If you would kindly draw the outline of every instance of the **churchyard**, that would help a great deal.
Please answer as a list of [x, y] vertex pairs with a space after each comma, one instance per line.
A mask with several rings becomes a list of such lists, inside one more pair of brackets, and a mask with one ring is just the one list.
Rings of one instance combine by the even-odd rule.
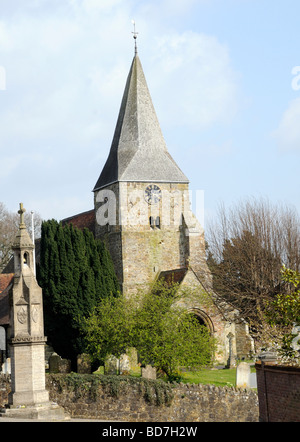
[[[35, 241], [34, 231], [29, 235], [23, 203], [18, 212], [20, 216], [19, 227], [12, 233], [0, 263], [0, 345], [1, 355], [0, 398], [1, 414], [13, 418], [66, 419], [70, 417], [138, 422], [216, 422], [299, 421], [300, 381], [300, 327], [299, 218], [296, 212], [271, 206], [267, 201], [244, 201], [232, 210], [220, 212], [220, 218], [206, 233], [192, 210], [189, 180], [169, 154], [151, 98], [135, 42], [135, 52], [127, 79], [111, 148], [93, 190], [94, 198], [93, 208], [58, 221], [52, 219], [41, 223], [41, 239]], [[6, 226], [10, 227], [12, 218], [1, 207]], [[54, 348], [45, 359], [45, 342]], [[261, 353], [265, 348], [275, 353], [275, 357]], [[280, 369], [285, 380], [278, 380]]]
[[[202, 368], [201, 370], [195, 371], [182, 370], [180, 373], [181, 377], [180, 382], [187, 384], [195, 384], [214, 385], [220, 387], [236, 387], [237, 369], [236, 367], [234, 368], [218, 368], [220, 369]], [[141, 377], [141, 368], [137, 368], [130, 371], [130, 375], [134, 377]], [[248, 361], [250, 366], [251, 374], [256, 375], [255, 365], [253, 361]], [[104, 374], [104, 366], [100, 366], [96, 373]]]
[[[72, 418], [81, 418], [111, 420], [131, 422], [258, 422], [258, 398], [255, 390], [248, 388], [236, 388], [236, 368], [202, 369], [197, 372], [181, 371], [182, 377], [178, 382], [166, 382], [165, 378], [158, 376], [155, 380], [156, 370], [151, 367], [136, 367], [127, 373], [117, 375], [105, 374], [104, 366], [99, 367], [97, 371], [89, 375], [90, 367], [85, 356], [81, 355], [79, 359], [78, 373], [61, 373], [69, 370], [69, 364], [54, 353], [50, 371], [46, 376], [46, 384], [51, 401], [61, 406]], [[0, 388], [0, 406], [5, 402], [5, 392], [8, 393], [9, 385], [2, 376]], [[50, 372], [60, 370], [60, 373]]]

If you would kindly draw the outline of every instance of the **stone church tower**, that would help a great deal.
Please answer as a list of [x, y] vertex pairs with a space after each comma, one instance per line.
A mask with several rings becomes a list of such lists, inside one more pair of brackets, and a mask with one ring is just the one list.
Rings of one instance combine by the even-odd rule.
[[205, 246], [203, 229], [190, 210], [189, 193], [189, 181], [168, 152], [155, 111], [147, 85], [140, 60], [136, 53], [131, 65], [112, 143], [107, 161], [94, 188], [94, 200], [96, 220], [95, 230], [96, 237], [104, 239], [111, 254], [123, 294], [129, 294], [139, 287], [145, 287], [156, 279], [162, 272], [175, 270], [192, 268], [203, 283], [210, 288], [210, 278], [205, 259]]
[[190, 209], [188, 179], [168, 152], [150, 95], [140, 60], [136, 51], [130, 69], [108, 158], [94, 188], [94, 209], [63, 220], [63, 224], [70, 223], [80, 228], [87, 227], [92, 230], [95, 236], [105, 242], [111, 255], [122, 292], [126, 297], [140, 289], [146, 289], [156, 281], [161, 279], [179, 284], [179, 290], [187, 288], [198, 294], [206, 293], [210, 303], [192, 302], [184, 306], [192, 313], [196, 315], [200, 323], [207, 326], [211, 334], [217, 338], [219, 343], [218, 360], [231, 363], [237, 355], [241, 357], [249, 354], [251, 348], [246, 323], [236, 323], [234, 317], [236, 313], [225, 315], [224, 302], [220, 304], [212, 289], [212, 278], [206, 262], [204, 232], [202, 227]]

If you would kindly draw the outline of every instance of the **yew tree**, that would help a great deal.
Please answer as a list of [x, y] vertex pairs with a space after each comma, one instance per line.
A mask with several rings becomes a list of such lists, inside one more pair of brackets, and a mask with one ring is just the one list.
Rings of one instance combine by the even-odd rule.
[[75, 363], [77, 355], [85, 351], [85, 345], [82, 338], [80, 325], [82, 318], [92, 312], [93, 308], [105, 297], [118, 296], [119, 288], [112, 261], [108, 251], [105, 246], [100, 240], [96, 240], [91, 232], [87, 229], [81, 230], [71, 225], [64, 226], [55, 220], [50, 220], [42, 223], [42, 234], [41, 239], [40, 262], [37, 268], [37, 275], [38, 281], [43, 290], [45, 325], [45, 331], [49, 341], [60, 356], [71, 359], [72, 363]]

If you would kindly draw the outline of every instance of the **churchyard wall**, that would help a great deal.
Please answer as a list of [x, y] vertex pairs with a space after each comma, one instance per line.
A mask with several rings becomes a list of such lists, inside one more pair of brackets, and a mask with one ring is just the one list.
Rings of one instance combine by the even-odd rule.
[[[224, 388], [211, 385], [181, 384], [167, 384], [163, 382], [136, 378], [130, 378], [122, 376], [112, 376], [78, 375], [73, 373], [68, 375], [58, 374], [47, 375], [47, 387], [52, 401], [56, 402], [67, 410], [72, 417], [131, 422], [258, 422], [258, 401], [257, 394], [250, 390], [242, 390], [231, 388]], [[0, 406], [5, 404], [8, 391], [6, 378], [2, 378], [0, 386]]]

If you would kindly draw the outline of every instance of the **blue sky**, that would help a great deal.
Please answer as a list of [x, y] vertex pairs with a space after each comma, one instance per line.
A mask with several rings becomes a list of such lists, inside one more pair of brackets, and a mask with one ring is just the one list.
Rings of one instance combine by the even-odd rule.
[[191, 191], [204, 190], [205, 219], [213, 218], [221, 201], [228, 207], [247, 197], [268, 197], [270, 201], [291, 204], [300, 212], [299, 179], [300, 147], [300, 76], [299, 23], [300, 3], [294, 0], [50, 0], [0, 0], [0, 156], [1, 160], [0, 199], [9, 210], [17, 211], [19, 202], [23, 202], [27, 210], [39, 212], [44, 219], [53, 218], [60, 219], [93, 208], [92, 191], [108, 155], [126, 79], [134, 52], [131, 20], [135, 19], [138, 33], [138, 50], [153, 101], [169, 151], [189, 179]]

